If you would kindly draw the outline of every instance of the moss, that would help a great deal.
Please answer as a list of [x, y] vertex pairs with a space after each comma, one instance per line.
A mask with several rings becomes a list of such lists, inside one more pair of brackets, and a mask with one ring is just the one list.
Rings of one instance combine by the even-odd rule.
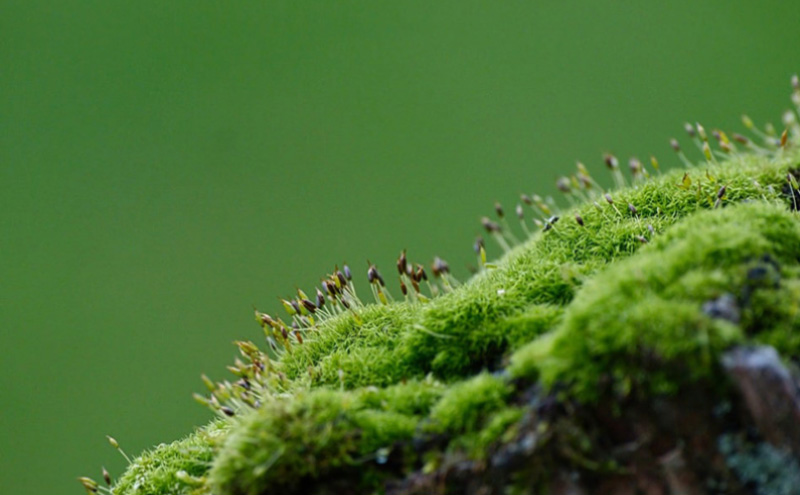
[[215, 453], [230, 427], [230, 424], [220, 420], [200, 429], [185, 439], [168, 444], [163, 444], [150, 451], [143, 453], [132, 462], [125, 473], [114, 485], [114, 494], [147, 495], [203, 495], [209, 493], [204, 478], [214, 458]]
[[[336, 469], [371, 470], [376, 463], [383, 464], [397, 442], [410, 440], [418, 429], [421, 417], [429, 410], [445, 389], [434, 380], [392, 386], [386, 389], [368, 388], [352, 391], [321, 389], [299, 393], [290, 397], [278, 398], [241, 420], [219, 454], [210, 475], [210, 485], [214, 493], [253, 494], [279, 489], [301, 492], [309, 480], [323, 479]], [[367, 485], [382, 479], [376, 472]]]
[[781, 279], [780, 286], [772, 289], [765, 288], [754, 291], [750, 297], [750, 303], [744, 314], [745, 329], [750, 333], [757, 335], [757, 341], [781, 350], [785, 356], [796, 359], [800, 357], [800, 278]]
[[[278, 399], [245, 418], [237, 427], [218, 456], [209, 477], [213, 493], [256, 494], [278, 489], [298, 493], [307, 492], [309, 482], [325, 480], [333, 471], [360, 470], [363, 483], [359, 488], [366, 490], [375, 489], [386, 475], [398, 467], [386, 465], [395, 450], [406, 449], [415, 438], [445, 433], [458, 437], [451, 442], [454, 447], [472, 445], [476, 456], [504, 433], [523, 414], [520, 408], [507, 409], [506, 399], [512, 390], [504, 379], [487, 374], [482, 374], [447, 388], [434, 381], [411, 382], [382, 389], [372, 387], [351, 391], [321, 389], [300, 393], [284, 400]], [[421, 460], [412, 455], [402, 460], [404, 464]]]
[[486, 426], [473, 436], [469, 436], [462, 440], [464, 447], [470, 451], [471, 456], [479, 459], [485, 457], [489, 449], [500, 442], [507, 441], [516, 436], [516, 427], [523, 416], [525, 412], [524, 408], [518, 407], [508, 407], [507, 405], [502, 409], [497, 411], [489, 417], [486, 422]]
[[431, 417], [435, 423], [435, 428], [457, 433], [475, 430], [482, 422], [486, 415], [505, 406], [505, 400], [512, 390], [503, 378], [484, 373], [468, 380], [452, 385], [431, 412]]
[[[409, 302], [367, 305], [320, 322], [278, 359], [259, 358], [244, 373], [246, 389], [226, 384], [223, 398], [235, 407], [233, 420], [215, 423], [180, 442], [159, 447], [138, 457], [114, 488], [115, 495], [172, 494], [258, 495], [275, 491], [293, 493], [380, 492], [388, 481], [416, 474], [426, 477], [461, 461], [475, 461], [476, 471], [526, 452], [539, 434], [565, 443], [537, 461], [535, 486], [546, 486], [557, 457], [577, 469], [592, 470], [617, 462], [602, 451], [611, 440], [597, 424], [574, 412], [608, 397], [641, 404], [699, 383], [719, 382], [718, 355], [731, 344], [750, 341], [773, 345], [787, 357], [800, 357], [800, 225], [783, 192], [787, 172], [800, 161], [800, 155], [782, 150], [773, 155], [739, 154], [725, 162], [671, 172], [611, 193], [608, 201], [600, 195], [560, 214], [561, 220], [533, 236], [464, 284], [424, 304]], [[539, 421], [557, 408], [542, 397], [557, 389], [561, 409], [576, 415], [551, 427]], [[710, 392], [724, 396], [726, 387], [717, 387]], [[497, 459], [489, 457], [507, 447]]]
[[[624, 209], [619, 214], [607, 205], [599, 212], [591, 203], [567, 214], [550, 235], [537, 235], [505, 256], [496, 269], [484, 271], [458, 289], [422, 306], [403, 303], [371, 307], [363, 313], [363, 325], [357, 325], [352, 318], [343, 318], [330, 322], [312, 343], [283, 358], [283, 367], [290, 376], [312, 386], [339, 384], [339, 369], [345, 371], [347, 387], [391, 384], [403, 379], [418, 378], [432, 371], [444, 379], [456, 379], [495, 366], [501, 357], [528, 339], [553, 327], [558, 317], [559, 309], [569, 304], [582, 283], [608, 264], [629, 256], [643, 246], [637, 236], [650, 237], [661, 232], [687, 215], [711, 206], [721, 185], [727, 185], [725, 205], [747, 199], [778, 200], [790, 160], [771, 162], [756, 157], [744, 156], [730, 162], [691, 170], [688, 175], [693, 185], [689, 190], [679, 188], [685, 171], [678, 170], [633, 188], [615, 192], [614, 201], [620, 205], [633, 204], [638, 211], [635, 215]], [[568, 219], [578, 213], [585, 222], [584, 228]], [[314, 369], [313, 377], [307, 381], [309, 365]], [[514, 325], [513, 318], [521, 318], [522, 325]]]
[[306, 340], [302, 346], [298, 346], [291, 354], [285, 354], [281, 361], [281, 367], [291, 379], [301, 386], [340, 385], [340, 369], [344, 375], [344, 385], [348, 388], [363, 386], [382, 386], [398, 382], [402, 379], [421, 376], [419, 371], [407, 365], [407, 361], [399, 350], [403, 332], [412, 325], [418, 308], [406, 303], [397, 303], [385, 306], [374, 305], [365, 307], [361, 317], [363, 322], [360, 326], [350, 317], [344, 316], [327, 322], [321, 330]]
[[[625, 389], [644, 386], [647, 392], [675, 391], [683, 379], [707, 378], [720, 350], [746, 336], [738, 326], [705, 314], [702, 308], [704, 303], [728, 291], [743, 295], [748, 286], [748, 261], [768, 255], [783, 264], [796, 264], [800, 256], [800, 227], [794, 215], [781, 205], [749, 203], [699, 213], [669, 229], [634, 256], [597, 275], [581, 292], [565, 312], [563, 325], [543, 343], [535, 342], [512, 358], [512, 373], [521, 377], [536, 370], [546, 383], [564, 382], [572, 385], [572, 392], [581, 400], [597, 399], [602, 379], [610, 377]], [[781, 292], [759, 293], [748, 301], [748, 310], [756, 315], [755, 321], [770, 328], [773, 343], [779, 335], [795, 340], [794, 310], [798, 301], [789, 288]], [[772, 314], [769, 320], [760, 318], [767, 307]]]

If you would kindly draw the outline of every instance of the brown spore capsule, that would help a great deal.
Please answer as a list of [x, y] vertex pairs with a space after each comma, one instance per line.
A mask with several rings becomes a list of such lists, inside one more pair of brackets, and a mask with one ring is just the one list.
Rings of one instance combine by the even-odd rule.
[[312, 314], [315, 313], [318, 308], [314, 303], [309, 300], [305, 299], [301, 299], [300, 302], [305, 309]]
[[641, 161], [636, 157], [629, 158], [629, 167], [631, 174], [635, 177], [639, 176], [642, 172], [643, 169]]
[[[448, 263], [444, 260], [437, 256], [434, 260], [432, 266], [432, 271], [435, 277], [440, 277], [441, 275], [449, 273], [450, 269]], [[480, 251], [480, 247], [478, 247], [478, 252]]]
[[495, 202], [494, 207], [496, 213], [499, 218], [503, 218], [504, 216], [504, 210], [502, 206], [499, 202]]
[[385, 282], [375, 266], [370, 264], [368, 271], [368, 280], [371, 284], [378, 283], [382, 286], [385, 286]]
[[321, 309], [324, 306], [325, 302], [325, 298], [323, 293], [317, 288], [316, 291], [316, 306]]
[[475, 240], [473, 246], [473, 250], [474, 250], [476, 254], [480, 254], [481, 249], [485, 246], [484, 241], [482, 237], [478, 236]]
[[607, 167], [611, 170], [616, 170], [618, 167], [618, 160], [614, 155], [610, 154], [605, 154], [604, 157], [604, 162]]
[[556, 182], [556, 186], [559, 191], [566, 194], [571, 192], [571, 188], [570, 181], [567, 177], [560, 177]]
[[406, 250], [403, 250], [400, 255], [397, 261], [397, 268], [398, 272], [401, 276], [405, 274], [407, 270], [408, 264]]
[[736, 141], [744, 145], [748, 145], [750, 141], [747, 137], [737, 133], [733, 133], [731, 137]]
[[338, 280], [341, 287], [346, 287], [347, 285], [347, 279], [346, 277], [341, 271], [337, 270], [335, 274]]
[[500, 232], [501, 228], [500, 225], [495, 222], [491, 221], [488, 217], [481, 217], [481, 223], [484, 229], [489, 233], [493, 233]]

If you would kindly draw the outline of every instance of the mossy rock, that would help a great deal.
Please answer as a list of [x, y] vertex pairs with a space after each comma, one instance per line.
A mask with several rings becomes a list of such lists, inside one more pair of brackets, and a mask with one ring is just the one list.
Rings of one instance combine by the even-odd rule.
[[[381, 292], [375, 304], [357, 304], [346, 279], [330, 279], [352, 298], [329, 315], [302, 307], [304, 295], [287, 303], [299, 330], [257, 312], [274, 351], [263, 351], [248, 342], [239, 344], [247, 363], [236, 363], [236, 383], [208, 384], [213, 394], [201, 399], [221, 414], [221, 419], [181, 441], [160, 447], [137, 458], [110, 490], [116, 495], [208, 494], [233, 495], [367, 493], [771, 493], [772, 487], [796, 488], [798, 452], [766, 443], [720, 358], [731, 348], [760, 345], [775, 348], [789, 370], [800, 355], [800, 221], [795, 170], [800, 166], [800, 134], [793, 126], [788, 139], [766, 137], [763, 147], [740, 139], [747, 149], [737, 151], [725, 136], [721, 152], [708, 152], [705, 162], [663, 174], [634, 167], [630, 185], [602, 194], [584, 169], [561, 186], [578, 202], [551, 218], [552, 203], [532, 199], [533, 207], [543, 210], [542, 228], [460, 286], [445, 272], [433, 292], [395, 302], [379, 303], [388, 293], [377, 281], [369, 288]], [[423, 283], [414, 272], [406, 281]]]

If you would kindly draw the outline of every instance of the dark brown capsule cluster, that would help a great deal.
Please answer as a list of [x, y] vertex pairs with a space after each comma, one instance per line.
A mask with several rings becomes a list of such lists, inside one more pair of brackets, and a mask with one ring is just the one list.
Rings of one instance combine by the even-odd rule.
[[[453, 284], [451, 279], [447, 278], [450, 270], [448, 265], [445, 261], [438, 257], [435, 258], [431, 266], [432, 272], [435, 278], [442, 283], [442, 287], [430, 280], [424, 266], [419, 263], [410, 263], [407, 258], [405, 249], [400, 255], [397, 261], [397, 266], [400, 283], [401, 292], [406, 299], [412, 302], [428, 302], [430, 297], [433, 297], [439, 294], [441, 287], [445, 290], [450, 290]], [[428, 288], [429, 295], [424, 295], [421, 286], [424, 283]], [[412, 290], [407, 289], [410, 284]]]
[[[352, 283], [353, 276], [349, 266], [344, 265], [341, 271], [337, 266], [332, 273], [323, 278], [313, 297], [309, 297], [304, 291], [298, 288], [295, 297], [279, 300], [288, 315], [289, 321], [255, 310], [255, 318], [262, 328], [266, 342], [272, 354], [277, 355], [292, 351], [294, 345], [303, 344], [307, 338], [305, 333], [316, 329], [319, 321], [337, 314], [349, 313], [359, 325], [361, 321], [357, 310], [361, 305]], [[241, 407], [259, 407], [263, 397], [281, 389], [285, 379], [281, 373], [271, 370], [269, 353], [261, 351], [253, 342], [237, 341], [237, 345], [244, 360], [238, 359], [227, 369], [238, 378], [235, 382], [223, 381], [216, 384], [204, 377], [203, 381], [211, 394], [207, 397], [196, 395], [197, 400], [224, 416], [233, 416]], [[368, 273], [369, 279], [383, 281], [372, 264]]]

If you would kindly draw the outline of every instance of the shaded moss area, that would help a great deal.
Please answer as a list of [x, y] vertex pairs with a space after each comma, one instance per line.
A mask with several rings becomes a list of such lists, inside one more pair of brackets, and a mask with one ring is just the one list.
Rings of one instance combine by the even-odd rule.
[[716, 446], [719, 436], [752, 427], [744, 415], [719, 413], [724, 404], [735, 410], [739, 404], [719, 364], [720, 354], [735, 344], [756, 343], [774, 346], [786, 360], [800, 357], [800, 222], [783, 190], [787, 173], [799, 160], [786, 152], [776, 159], [747, 155], [719, 164], [672, 172], [613, 193], [613, 203], [587, 204], [562, 214], [560, 222], [512, 250], [492, 269], [485, 269], [462, 286], [425, 304], [398, 303], [361, 307], [359, 323], [349, 314], [326, 321], [304, 343], [271, 364], [282, 376], [281, 393], [265, 398], [259, 408], [235, 416], [224, 430], [215, 425], [184, 440], [141, 456], [114, 488], [114, 494], [173, 494], [258, 495], [270, 493], [561, 493], [585, 482], [613, 493], [623, 487], [661, 486], [666, 494], [702, 485], [708, 493], [751, 493], [738, 468], [731, 468]]
[[393, 464], [388, 464], [392, 448], [399, 442], [411, 439], [419, 429], [420, 422], [445, 391], [441, 385], [431, 380], [381, 389], [376, 388], [345, 391], [322, 389], [300, 393], [288, 399], [277, 399], [243, 420], [237, 427], [220, 453], [211, 477], [211, 483], [219, 493], [260, 493], [275, 489], [296, 493], [310, 493], [317, 480], [322, 480], [327, 492], [336, 494], [337, 481], [330, 476], [335, 472], [346, 472], [357, 479], [355, 486], [350, 482], [350, 489], [366, 488], [386, 477], [381, 471], [399, 469]]

